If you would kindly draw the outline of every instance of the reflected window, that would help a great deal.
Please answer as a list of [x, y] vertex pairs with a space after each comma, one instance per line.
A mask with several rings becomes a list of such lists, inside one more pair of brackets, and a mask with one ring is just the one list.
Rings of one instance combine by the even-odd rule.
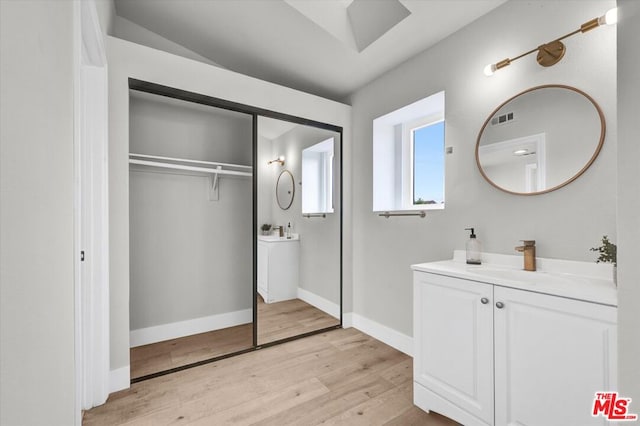
[[333, 206], [333, 172], [334, 150], [334, 139], [330, 138], [303, 150], [302, 155], [302, 214], [323, 213], [331, 213], [334, 211]]

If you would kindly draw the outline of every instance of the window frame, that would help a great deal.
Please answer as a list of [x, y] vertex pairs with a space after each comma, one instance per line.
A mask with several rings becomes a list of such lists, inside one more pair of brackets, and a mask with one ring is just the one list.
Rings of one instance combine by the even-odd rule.
[[414, 204], [413, 193], [414, 182], [413, 145], [412, 130], [421, 128], [441, 122], [446, 122], [445, 113], [445, 91], [443, 90], [377, 117], [373, 119], [372, 158], [373, 162], [372, 175], [372, 212], [413, 212], [423, 210], [439, 210], [445, 208], [446, 188], [445, 184], [446, 172], [446, 127], [442, 145], [443, 165], [442, 176], [443, 190], [442, 197], [444, 203], [434, 204]]

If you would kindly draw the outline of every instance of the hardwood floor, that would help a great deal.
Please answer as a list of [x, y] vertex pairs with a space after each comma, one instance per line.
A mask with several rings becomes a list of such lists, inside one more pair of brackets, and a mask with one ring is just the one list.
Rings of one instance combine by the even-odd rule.
[[412, 358], [354, 329], [350, 328], [331, 331], [134, 384], [130, 389], [112, 394], [106, 404], [86, 411], [83, 425], [219, 425], [223, 424], [298, 425], [332, 424], [355, 425], [406, 425], [451, 426], [458, 424], [434, 413], [427, 414], [412, 404]]
[[228, 328], [145, 345], [130, 349], [130, 358], [131, 378], [136, 378], [223, 355], [251, 348], [253, 343], [253, 328], [252, 323]]
[[[136, 378], [243, 350], [252, 347], [252, 323], [141, 346], [130, 349], [131, 378]], [[268, 304], [258, 297], [258, 345], [298, 335], [340, 324], [338, 320], [318, 309], [298, 299]]]
[[337, 325], [341, 322], [330, 315], [299, 299], [295, 299], [268, 304], [264, 303], [262, 297], [258, 296], [258, 344], [262, 344], [287, 338]]

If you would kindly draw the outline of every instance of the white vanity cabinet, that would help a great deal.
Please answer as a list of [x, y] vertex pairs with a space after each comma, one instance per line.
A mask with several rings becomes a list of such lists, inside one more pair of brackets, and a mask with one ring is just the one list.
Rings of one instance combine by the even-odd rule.
[[[418, 270], [414, 266], [414, 403], [426, 411], [436, 411], [468, 426], [475, 425], [580, 426], [609, 424], [603, 417], [592, 417], [591, 413], [595, 392], [616, 390], [616, 307], [591, 301], [578, 300], [525, 289], [493, 284], [490, 278], [480, 280], [460, 278], [465, 273], [457, 273], [450, 276]], [[518, 286], [527, 287], [519, 281]]]
[[260, 236], [258, 240], [257, 278], [258, 290], [260, 295], [266, 303], [272, 303], [296, 298], [297, 294], [299, 275], [299, 238], [296, 236], [292, 239], [281, 238], [269, 236], [265, 237]]
[[593, 303], [501, 287], [494, 287], [494, 306], [501, 303], [502, 308], [494, 308], [495, 410], [495, 425], [604, 425], [611, 424], [602, 417], [595, 418], [591, 416], [595, 391], [614, 391], [616, 379], [616, 308]]
[[494, 406], [493, 395], [493, 314], [491, 305], [493, 285], [474, 283], [454, 278], [414, 271], [414, 403], [426, 411], [434, 410], [466, 425], [479, 424], [493, 425]]

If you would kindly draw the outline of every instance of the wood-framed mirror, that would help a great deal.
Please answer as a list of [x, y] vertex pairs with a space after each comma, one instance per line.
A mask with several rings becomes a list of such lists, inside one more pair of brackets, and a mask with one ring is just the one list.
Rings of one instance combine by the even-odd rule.
[[604, 141], [606, 130], [605, 119], [601, 109], [594, 99], [586, 93], [572, 86], [551, 84], [533, 87], [517, 94], [501, 104], [488, 116], [479, 133], [475, 152], [477, 165], [484, 178], [493, 186], [508, 193], [522, 195], [544, 194], [558, 189], [572, 182], [585, 172], [598, 156]]
[[293, 175], [290, 171], [285, 169], [281, 171], [277, 179], [276, 184], [276, 200], [279, 207], [283, 210], [288, 210], [291, 206], [293, 202], [295, 195], [295, 184]]

